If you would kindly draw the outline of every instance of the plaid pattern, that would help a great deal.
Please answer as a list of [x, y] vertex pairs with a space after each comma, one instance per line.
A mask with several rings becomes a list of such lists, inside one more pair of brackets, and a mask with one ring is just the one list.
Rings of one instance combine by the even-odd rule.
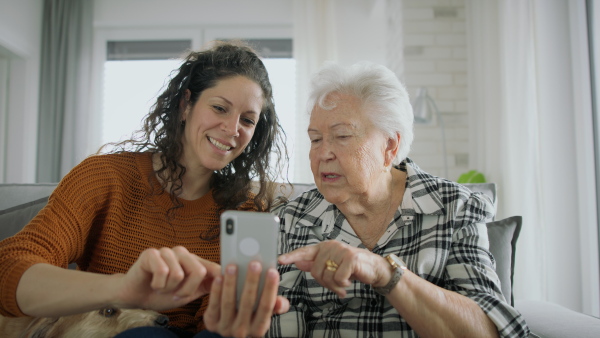
[[[388, 229], [372, 252], [384, 256], [393, 252], [406, 262], [409, 270], [436, 285], [461, 294], [475, 301], [497, 326], [501, 337], [526, 337], [530, 331], [520, 314], [506, 302], [501, 292], [500, 283], [495, 271], [495, 262], [490, 254], [485, 222], [490, 221], [494, 213], [492, 204], [488, 197], [479, 193], [473, 193], [463, 186], [428, 174], [419, 169], [409, 158], [396, 168], [408, 173], [407, 186], [402, 203]], [[292, 265], [278, 267], [281, 275], [280, 293], [290, 300], [291, 306], [289, 313], [278, 316], [273, 316], [269, 337], [418, 337], [413, 330], [384, 297], [374, 292], [370, 286], [355, 281], [347, 290], [347, 296], [341, 300], [332, 292], [320, 286], [309, 273], [302, 272]], [[277, 211], [281, 219], [279, 246], [280, 254], [311, 244], [316, 244], [324, 240], [338, 240], [359, 248], [365, 248], [352, 229], [342, 213], [332, 204], [327, 202], [317, 189], [306, 192]]]

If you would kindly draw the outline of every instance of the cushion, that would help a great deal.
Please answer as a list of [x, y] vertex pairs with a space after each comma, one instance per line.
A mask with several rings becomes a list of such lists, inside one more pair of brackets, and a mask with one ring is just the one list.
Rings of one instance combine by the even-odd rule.
[[40, 210], [48, 203], [48, 196], [0, 211], [0, 240], [12, 236], [18, 232], [35, 217]]
[[480, 192], [488, 196], [492, 201], [495, 209], [496, 207], [497, 209], [497, 201], [496, 184], [494, 183], [464, 183], [466, 184], [461, 184], [474, 192]]
[[593, 338], [600, 337], [600, 319], [596, 317], [577, 312], [557, 304], [544, 301], [526, 300], [521, 299], [516, 301], [515, 307], [522, 315], [525, 319], [531, 331], [530, 337], [562, 337]]
[[39, 199], [50, 195], [58, 184], [55, 183], [5, 183], [0, 185], [0, 210], [3, 210], [24, 204], [28, 202], [35, 201]]
[[290, 199], [294, 199], [303, 193], [309, 190], [316, 188], [316, 184], [294, 184], [292, 192], [290, 196]]
[[522, 216], [513, 216], [504, 219], [487, 223], [490, 250], [496, 261], [496, 271], [500, 279], [502, 292], [506, 299], [512, 305], [514, 305], [514, 297], [512, 294], [512, 289], [514, 269], [515, 260], [516, 244], [521, 229], [522, 221]]

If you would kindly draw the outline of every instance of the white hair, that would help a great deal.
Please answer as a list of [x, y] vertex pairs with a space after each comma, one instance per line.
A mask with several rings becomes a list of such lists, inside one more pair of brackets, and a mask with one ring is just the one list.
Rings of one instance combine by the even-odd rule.
[[331, 62], [326, 63], [313, 77], [311, 83], [311, 90], [307, 106], [310, 113], [317, 104], [324, 109], [331, 110], [334, 106], [325, 104], [325, 100], [328, 95], [335, 92], [356, 97], [362, 103], [362, 107], [376, 127], [390, 137], [394, 137], [397, 133], [401, 135], [399, 150], [393, 162], [394, 166], [403, 161], [408, 155], [414, 137], [413, 130], [413, 112], [408, 93], [403, 85], [391, 70], [381, 65], [366, 61], [362, 61], [346, 68]]

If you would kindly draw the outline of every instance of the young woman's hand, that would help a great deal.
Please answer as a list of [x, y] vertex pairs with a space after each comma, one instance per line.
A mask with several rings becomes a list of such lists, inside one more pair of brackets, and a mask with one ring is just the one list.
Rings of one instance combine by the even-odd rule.
[[279, 283], [279, 273], [271, 267], [267, 272], [262, 293], [255, 311], [253, 311], [256, 303], [258, 292], [260, 275], [262, 267], [259, 262], [253, 261], [248, 266], [245, 284], [239, 306], [236, 306], [236, 293], [237, 265], [228, 265], [225, 270], [225, 275], [215, 278], [211, 290], [209, 304], [203, 318], [206, 328], [210, 331], [218, 333], [223, 336], [232, 337], [254, 337], [263, 336], [269, 329], [272, 315], [286, 313], [289, 309], [289, 300], [277, 295]]
[[143, 251], [127, 273], [122, 277], [116, 303], [125, 308], [130, 307], [143, 308], [161, 311], [181, 306], [209, 293], [214, 278], [220, 275], [220, 265], [201, 258], [181, 246], [172, 248], [150, 249]]

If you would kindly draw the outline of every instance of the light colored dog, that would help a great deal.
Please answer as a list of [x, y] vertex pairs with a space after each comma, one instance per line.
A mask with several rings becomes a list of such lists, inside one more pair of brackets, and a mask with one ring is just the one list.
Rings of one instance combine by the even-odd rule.
[[106, 308], [100, 310], [74, 315], [55, 318], [44, 318], [24, 317], [10, 318], [0, 316], [0, 337], [5, 338], [73, 338], [77, 337], [104, 338], [113, 337], [117, 334], [128, 329], [143, 326], [166, 326], [169, 318], [154, 311], [147, 310]]

